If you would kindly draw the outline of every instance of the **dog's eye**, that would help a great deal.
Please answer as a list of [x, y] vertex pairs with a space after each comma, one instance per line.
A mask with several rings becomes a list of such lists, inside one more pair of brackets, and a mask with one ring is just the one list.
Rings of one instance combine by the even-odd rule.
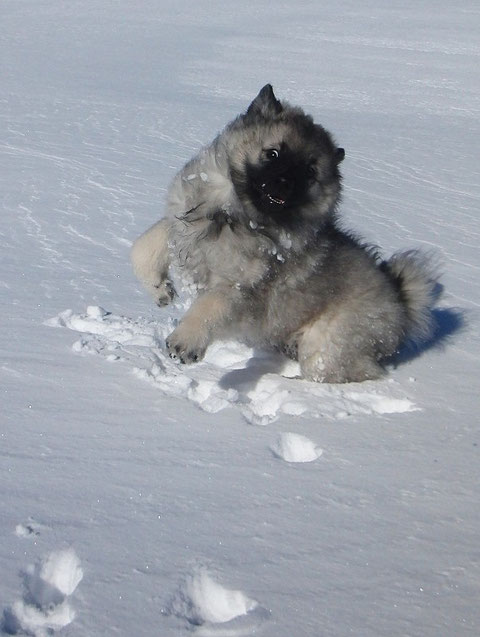
[[314, 179], [316, 176], [317, 175], [317, 171], [315, 165], [311, 164], [307, 169], [307, 173], [309, 178]]
[[279, 151], [277, 149], [273, 148], [271, 149], [267, 149], [265, 152], [265, 157], [270, 160], [273, 160], [278, 159], [279, 155]]

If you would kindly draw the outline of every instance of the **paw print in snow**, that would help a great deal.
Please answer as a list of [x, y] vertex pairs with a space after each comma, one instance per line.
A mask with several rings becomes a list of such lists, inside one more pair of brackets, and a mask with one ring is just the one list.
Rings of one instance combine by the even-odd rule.
[[23, 574], [24, 591], [23, 598], [17, 601], [9, 608], [4, 611], [3, 630], [9, 634], [25, 633], [37, 637], [47, 637], [74, 621], [75, 613], [69, 602], [69, 598], [74, 592], [83, 577], [83, 572], [80, 566], [80, 562], [73, 549], [67, 549], [53, 552], [35, 564], [28, 567]]

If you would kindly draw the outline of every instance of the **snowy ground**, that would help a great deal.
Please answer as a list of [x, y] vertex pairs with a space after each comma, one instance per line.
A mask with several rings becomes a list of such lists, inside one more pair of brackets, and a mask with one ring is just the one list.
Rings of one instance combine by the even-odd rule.
[[[1, 313], [0, 320], [0, 497], [2, 502], [0, 556], [0, 617], [6, 634], [145, 637], [216, 636], [314, 637], [375, 636], [442, 637], [480, 635], [479, 377], [480, 335], [479, 236], [480, 10], [476, 1], [328, 3], [306, 2], [146, 0], [3, 0], [0, 4], [0, 181]], [[161, 215], [165, 188], [177, 169], [250, 101], [267, 81], [280, 96], [305, 107], [346, 147], [344, 222], [390, 253], [402, 246], [436, 248], [442, 260], [444, 295], [437, 312], [438, 330], [434, 341], [417, 356], [403, 358], [384, 381], [342, 386], [319, 386], [295, 379], [295, 365], [233, 343], [216, 344], [202, 363], [185, 369], [166, 357], [163, 342], [180, 310], [155, 308], [134, 279], [128, 260], [130, 242]]]

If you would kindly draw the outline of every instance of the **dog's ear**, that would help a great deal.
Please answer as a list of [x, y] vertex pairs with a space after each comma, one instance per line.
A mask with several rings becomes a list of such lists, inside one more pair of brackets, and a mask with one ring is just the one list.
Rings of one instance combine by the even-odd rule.
[[275, 97], [272, 86], [268, 84], [262, 88], [257, 96], [250, 105], [247, 110], [247, 115], [260, 115], [266, 118], [269, 118], [279, 114], [283, 109], [281, 102]]
[[345, 156], [345, 151], [344, 149], [339, 147], [339, 148], [336, 149], [335, 154], [335, 162], [337, 165], [341, 163], [344, 160]]

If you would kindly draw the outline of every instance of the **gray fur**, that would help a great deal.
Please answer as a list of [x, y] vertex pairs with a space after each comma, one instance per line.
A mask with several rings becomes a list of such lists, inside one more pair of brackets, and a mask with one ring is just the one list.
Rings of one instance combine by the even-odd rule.
[[171, 356], [186, 362], [201, 360], [210, 342], [219, 337], [232, 337], [276, 348], [299, 361], [304, 378], [321, 382], [348, 382], [376, 378], [383, 373], [382, 360], [394, 354], [405, 339], [426, 337], [430, 330], [435, 277], [424, 256], [412, 251], [393, 256], [389, 261], [381, 262], [376, 254], [336, 226], [336, 211], [342, 189], [338, 166], [345, 153], [335, 145], [331, 136], [299, 108], [277, 100], [270, 85], [265, 86], [244, 114], [238, 117], [176, 175], [169, 190], [166, 216], [136, 240], [131, 253], [135, 273], [161, 306], [169, 302], [175, 294], [169, 275], [169, 264], [174, 261], [198, 291], [195, 302], [166, 342]]

